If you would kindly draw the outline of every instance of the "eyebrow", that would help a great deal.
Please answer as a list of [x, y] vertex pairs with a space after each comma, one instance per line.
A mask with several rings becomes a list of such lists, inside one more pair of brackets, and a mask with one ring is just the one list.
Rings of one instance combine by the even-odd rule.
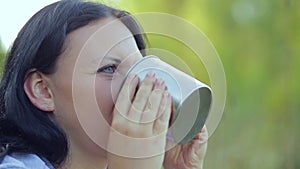
[[110, 56], [105, 56], [104, 59], [111, 60], [119, 64], [121, 63], [121, 60]]
[[[107, 56], [107, 55], [103, 57], [103, 60], [110, 60], [118, 64], [120, 64], [122, 61], [121, 60], [111, 56]], [[93, 64], [98, 63], [98, 59], [96, 58], [95, 58], [91, 60], [91, 63], [95, 63]]]

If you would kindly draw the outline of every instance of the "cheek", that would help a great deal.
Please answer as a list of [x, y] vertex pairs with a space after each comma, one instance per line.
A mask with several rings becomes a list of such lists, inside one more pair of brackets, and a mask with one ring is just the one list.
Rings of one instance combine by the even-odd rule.
[[[71, 83], [72, 79], [67, 77], [71, 77], [69, 76], [65, 76], [65, 78], [59, 76], [60, 74], [56, 76], [55, 75], [54, 84], [52, 90], [54, 97], [54, 102], [55, 108], [54, 112], [55, 116], [54, 117], [57, 122], [64, 128], [66, 129], [73, 128], [73, 125], [76, 124], [77, 120], [74, 110], [72, 98], [72, 87]], [[64, 79], [65, 80], [60, 80], [60, 79]]]
[[111, 124], [112, 117], [113, 113], [114, 106], [120, 89], [124, 79], [124, 76], [114, 76], [114, 78], [113, 79], [101, 80], [100, 79], [96, 80], [95, 91], [95, 93], [98, 105], [101, 112], [104, 117], [109, 124]]
[[[57, 93], [56, 104], [57, 108], [56, 113], [56, 119], [59, 125], [63, 127], [70, 140], [70, 142], [78, 145], [88, 151], [99, 151], [98, 146], [104, 148], [109, 129], [109, 127], [99, 115], [98, 106], [99, 105], [98, 100], [106, 100], [104, 104], [106, 108], [111, 106], [107, 105], [111, 103], [106, 99], [102, 99], [105, 97], [110, 98], [105, 91], [102, 95], [101, 92], [108, 90], [100, 90], [100, 88], [106, 88], [103, 85], [96, 88], [96, 96], [94, 88], [92, 88], [93, 84], [91, 79], [84, 79], [80, 81], [77, 81], [76, 85], [71, 86], [71, 83], [60, 89]], [[110, 116], [105, 116], [107, 122], [109, 117]], [[98, 98], [99, 96], [104, 97], [102, 98]], [[95, 100], [95, 95], [97, 100]], [[74, 90], [72, 91], [73, 86]], [[97, 146], [96, 148], [95, 142]]]
[[95, 90], [95, 94], [97, 101], [97, 103], [102, 114], [106, 121], [110, 124], [112, 117], [112, 113], [114, 105], [113, 99], [113, 95], [111, 91], [111, 81], [109, 80], [104, 80], [106, 81], [100, 80], [96, 80]]

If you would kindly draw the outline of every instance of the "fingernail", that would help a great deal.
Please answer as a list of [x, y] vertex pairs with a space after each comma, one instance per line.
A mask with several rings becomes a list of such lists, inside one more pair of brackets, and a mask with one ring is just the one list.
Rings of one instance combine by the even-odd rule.
[[154, 78], [156, 74], [154, 73], [156, 72], [148, 72], [146, 76], [149, 78]]
[[158, 79], [156, 82], [156, 86], [161, 86], [166, 82], [162, 79]]

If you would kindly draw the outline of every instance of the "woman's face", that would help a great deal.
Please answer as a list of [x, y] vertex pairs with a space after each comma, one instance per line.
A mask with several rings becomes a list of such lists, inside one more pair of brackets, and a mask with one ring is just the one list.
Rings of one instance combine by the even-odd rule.
[[55, 73], [49, 76], [49, 84], [53, 94], [55, 109], [53, 114], [53, 118], [66, 132], [71, 142], [77, 145], [90, 146], [91, 149], [94, 149], [95, 143], [101, 146], [105, 146], [109, 125], [112, 119], [112, 112], [114, 108], [114, 103], [127, 71], [136, 61], [142, 58], [132, 34], [122, 22], [113, 18], [106, 18], [93, 22], [88, 25], [78, 29], [69, 34], [65, 42], [66, 49], [59, 59], [56, 65], [57, 69]]

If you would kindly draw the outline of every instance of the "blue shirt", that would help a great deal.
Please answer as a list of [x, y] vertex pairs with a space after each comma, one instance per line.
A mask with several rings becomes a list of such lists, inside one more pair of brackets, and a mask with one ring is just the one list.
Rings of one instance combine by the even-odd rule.
[[10, 155], [6, 155], [3, 160], [0, 164], [0, 169], [54, 169], [54, 168], [47, 160], [43, 159], [42, 159], [38, 156], [34, 154], [26, 154], [14, 153]]

